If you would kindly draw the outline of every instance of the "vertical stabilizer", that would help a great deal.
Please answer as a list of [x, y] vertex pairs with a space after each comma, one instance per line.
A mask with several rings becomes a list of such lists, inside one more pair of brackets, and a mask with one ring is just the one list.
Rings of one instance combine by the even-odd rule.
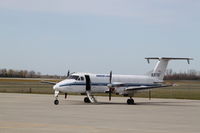
[[163, 80], [167, 67], [169, 61], [172, 60], [187, 60], [188, 64], [190, 63], [189, 61], [193, 59], [191, 58], [173, 58], [169, 57], [171, 58], [165, 57], [160, 58], [156, 57], [151, 57], [147, 58], [144, 59], [148, 59], [147, 60], [149, 64], [150, 60], [158, 60], [158, 61], [152, 73], [151, 72], [151, 76], [160, 79], [158, 80]]

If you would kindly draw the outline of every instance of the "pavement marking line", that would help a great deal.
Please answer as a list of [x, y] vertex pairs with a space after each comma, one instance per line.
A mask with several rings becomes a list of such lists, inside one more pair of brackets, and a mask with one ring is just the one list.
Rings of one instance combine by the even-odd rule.
[[32, 123], [25, 123], [11, 122], [6, 122], [8, 123], [3, 122], [1, 123], [0, 124], [0, 128], [17, 128], [32, 127], [43, 127], [48, 126], [46, 124], [42, 124]]
[[[79, 128], [84, 129], [86, 129], [90, 131], [92, 130], [95, 131], [100, 131], [104, 130], [109, 131], [120, 131], [118, 130], [125, 131], [122, 129], [112, 128], [108, 128], [94, 127], [90, 126], [76, 125], [66, 125], [62, 124], [62, 125], [49, 124], [45, 124], [31, 123], [14, 122], [6, 122], [8, 123], [3, 122], [0, 122], [0, 129], [8, 129], [23, 128], [45, 128], [49, 127], [60, 128], [66, 128], [79, 129], [77, 128], [81, 129]], [[130, 131], [134, 131], [132, 130], [130, 129]], [[2, 123], [3, 123], [3, 127], [2, 124]]]
[[32, 123], [28, 123], [14, 122], [10, 122], [4, 123], [6, 122], [0, 122], [0, 128], [26, 128], [39, 127], [44, 128], [42, 127], [46, 128], [44, 127], [50, 127], [65, 128], [78, 128], [93, 129], [97, 129], [94, 127], [90, 126], [74, 125], [65, 125], [61, 124], [63, 125], [50, 124], [46, 124]]

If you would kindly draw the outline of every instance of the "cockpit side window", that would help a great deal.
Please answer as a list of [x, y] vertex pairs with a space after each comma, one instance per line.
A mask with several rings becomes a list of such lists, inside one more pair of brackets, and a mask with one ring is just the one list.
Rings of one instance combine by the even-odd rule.
[[84, 77], [80, 77], [81, 80], [84, 81]]
[[80, 81], [84, 81], [84, 77], [80, 77], [76, 80]]

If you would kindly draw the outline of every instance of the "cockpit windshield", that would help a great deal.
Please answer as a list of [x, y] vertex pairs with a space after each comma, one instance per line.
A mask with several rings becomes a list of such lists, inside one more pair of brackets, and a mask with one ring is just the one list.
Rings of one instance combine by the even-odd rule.
[[80, 76], [72, 75], [67, 78], [69, 79], [73, 79], [77, 80], [79, 77]]
[[81, 81], [84, 81], [84, 77], [81, 76], [81, 77], [74, 75], [72, 75], [67, 78], [69, 79], [73, 79]]

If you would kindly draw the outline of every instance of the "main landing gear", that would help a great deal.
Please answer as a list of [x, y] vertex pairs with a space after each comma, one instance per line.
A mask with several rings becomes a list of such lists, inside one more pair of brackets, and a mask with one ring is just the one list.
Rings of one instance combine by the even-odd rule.
[[84, 100], [85, 103], [91, 103], [90, 99], [87, 97], [85, 97]]
[[133, 105], [134, 103], [134, 98], [133, 100], [131, 96], [130, 99], [127, 99], [127, 104], [129, 105]]
[[84, 102], [87, 103], [97, 103], [97, 101], [93, 95], [92, 95], [90, 91], [86, 91], [86, 94], [88, 96], [84, 98]]

